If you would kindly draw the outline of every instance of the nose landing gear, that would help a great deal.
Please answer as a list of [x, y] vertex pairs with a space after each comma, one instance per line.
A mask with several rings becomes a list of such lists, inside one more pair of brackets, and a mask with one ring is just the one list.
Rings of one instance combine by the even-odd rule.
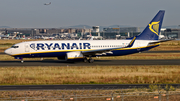
[[22, 63], [25, 61], [21, 60], [21, 64]]
[[13, 57], [16, 59], [20, 59], [22, 64], [24, 61], [23, 62], [23, 57]]

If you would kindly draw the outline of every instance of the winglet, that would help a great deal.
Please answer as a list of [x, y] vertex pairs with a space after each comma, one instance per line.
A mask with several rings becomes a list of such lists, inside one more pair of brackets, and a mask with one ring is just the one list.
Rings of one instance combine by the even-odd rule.
[[128, 46], [124, 47], [126, 48], [128, 48], [132, 47], [136, 39], [136, 37], [134, 37], [131, 42], [130, 42]]

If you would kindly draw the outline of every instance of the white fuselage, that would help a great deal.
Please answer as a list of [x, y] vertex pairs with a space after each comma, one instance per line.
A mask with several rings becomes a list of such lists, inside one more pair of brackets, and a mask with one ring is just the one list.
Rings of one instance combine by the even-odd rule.
[[[84, 51], [100, 49], [115, 48], [119, 48], [127, 46], [130, 42], [132, 40], [86, 40], [68, 41], [70, 40], [64, 41], [58, 41], [60, 40], [53, 41], [49, 40], [47, 41], [34, 41], [24, 42], [13, 45], [14, 46], [18, 46], [15, 48], [13, 47], [6, 50], [5, 53], [6, 53], [12, 56], [27, 54], [34, 54], [45, 53], [62, 52], [80, 51]], [[139, 49], [139, 48], [148, 46], [149, 41], [150, 42], [154, 42], [151, 40], [136, 40], [134, 44], [130, 49], [135, 49], [135, 48]], [[45, 57], [46, 57], [46, 55], [42, 55]], [[49, 58], [49, 55], [48, 56]]]

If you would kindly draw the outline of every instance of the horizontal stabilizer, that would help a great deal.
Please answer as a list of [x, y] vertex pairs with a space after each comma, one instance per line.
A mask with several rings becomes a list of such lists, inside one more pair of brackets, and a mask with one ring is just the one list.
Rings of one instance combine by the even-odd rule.
[[151, 42], [148, 44], [154, 44], [163, 42], [172, 41], [172, 39], [168, 40], [160, 40], [155, 42]]

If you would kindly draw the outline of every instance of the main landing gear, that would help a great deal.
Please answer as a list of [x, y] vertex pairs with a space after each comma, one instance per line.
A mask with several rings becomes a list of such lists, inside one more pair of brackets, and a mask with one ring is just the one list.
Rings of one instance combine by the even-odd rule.
[[87, 62], [92, 63], [94, 62], [94, 58], [93, 60], [92, 57], [90, 55], [88, 60], [87, 58], [86, 55], [84, 58], [84, 62], [87, 63]]

